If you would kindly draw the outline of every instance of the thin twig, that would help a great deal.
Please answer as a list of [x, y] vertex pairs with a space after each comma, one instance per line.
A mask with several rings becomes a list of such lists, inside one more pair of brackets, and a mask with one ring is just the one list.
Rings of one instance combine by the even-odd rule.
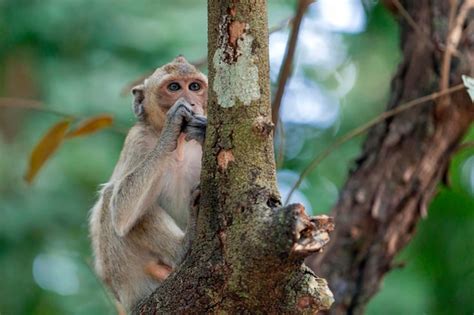
[[421, 97], [398, 106], [391, 110], [384, 112], [366, 123], [356, 128], [335, 140], [335, 142], [314, 158], [304, 170], [303, 170], [298, 179], [291, 189], [286, 199], [285, 204], [286, 206], [294, 192], [301, 184], [304, 178], [316, 168], [322, 161], [343, 144], [352, 139], [364, 133], [377, 124], [386, 120], [387, 119], [416, 106], [424, 103], [455, 92], [465, 88], [463, 84], [459, 84], [446, 90], [434, 93]]
[[289, 40], [286, 49], [285, 55], [283, 59], [278, 78], [278, 83], [274, 98], [272, 104], [272, 120], [275, 125], [278, 124], [280, 108], [286, 85], [291, 73], [294, 56], [295, 51], [300, 28], [303, 17], [306, 11], [310, 4], [314, 3], [314, 0], [299, 0], [295, 17], [294, 18]]
[[413, 30], [425, 41], [426, 41], [429, 46], [433, 48], [435, 48], [436, 47], [429, 36], [429, 35], [424, 32], [414, 20], [409, 13], [400, 2], [399, 0], [392, 0], [392, 2], [396, 7], [399, 12], [402, 16], [408, 23]]
[[[448, 36], [446, 42], [446, 49], [443, 58], [441, 70], [440, 83], [440, 90], [442, 91], [447, 89], [449, 85], [449, 77], [452, 57], [455, 53], [459, 44], [460, 40], [462, 36], [463, 28], [464, 23], [467, 17], [469, 12], [474, 6], [474, 0], [466, 0], [463, 4], [454, 22], [453, 28], [449, 30]], [[441, 110], [445, 108], [449, 105], [449, 98], [448, 96], [441, 99], [439, 105]]]
[[[0, 97], [0, 107], [7, 107], [15, 109], [21, 109], [32, 110], [57, 116], [74, 120], [81, 120], [86, 118], [86, 117], [74, 115], [55, 110], [50, 108], [44, 107], [44, 103], [37, 100], [18, 98], [4, 97]], [[115, 126], [107, 127], [111, 131], [121, 134], [127, 134], [127, 131], [123, 128]]]
[[453, 28], [453, 24], [455, 16], [458, 6], [458, 0], [450, 0], [450, 10], [448, 20], [448, 29], [450, 32]]
[[44, 105], [41, 101], [28, 99], [18, 98], [4, 97], [0, 97], [0, 107], [6, 107], [26, 109], [31, 110], [52, 114], [58, 116], [67, 118], [76, 119], [75, 116], [52, 109], [44, 107]]
[[279, 123], [277, 126], [277, 128], [279, 136], [279, 140], [280, 140], [278, 149], [277, 154], [276, 163], [277, 169], [278, 169], [282, 167], [284, 162], [285, 144], [285, 133], [284, 126], [281, 120], [282, 119], [279, 119]]

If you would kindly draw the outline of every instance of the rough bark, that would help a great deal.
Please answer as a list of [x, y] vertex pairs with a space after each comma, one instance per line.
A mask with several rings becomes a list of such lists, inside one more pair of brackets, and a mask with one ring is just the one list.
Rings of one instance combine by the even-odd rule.
[[[378, 290], [383, 277], [391, 268], [394, 257], [412, 238], [418, 221], [426, 214], [427, 204], [435, 193], [437, 184], [447, 169], [450, 157], [474, 118], [474, 108], [465, 91], [460, 91], [448, 98], [430, 102], [388, 120], [372, 129], [365, 143], [363, 151], [341, 193], [340, 199], [332, 212], [337, 228], [327, 249], [320, 256], [312, 258], [311, 265], [327, 279], [336, 301], [331, 309], [330, 314], [362, 314], [368, 301]], [[441, 77], [446, 74], [451, 86], [460, 83], [462, 74], [474, 74], [474, 41], [472, 35], [473, 19], [466, 19], [471, 31], [465, 30], [458, 49], [458, 54], [448, 69], [450, 73], [443, 74], [441, 67], [445, 49], [440, 49], [437, 43], [446, 41], [448, 34], [448, 15], [452, 1], [438, 0], [403, 1], [403, 5], [423, 33], [415, 32], [405, 21], [401, 21], [401, 43], [403, 58], [392, 84], [391, 98], [387, 108], [392, 108], [396, 105], [439, 90]], [[426, 36], [431, 45], [419, 36]]]
[[230, 1], [208, 0], [209, 23], [209, 88], [208, 123], [201, 181], [201, 197], [193, 209], [198, 213], [198, 229], [191, 249], [185, 260], [154, 294], [139, 305], [134, 312], [142, 314], [175, 313], [312, 313], [329, 308], [333, 300], [325, 280], [319, 278], [302, 264], [305, 256], [320, 250], [328, 240], [328, 233], [333, 227], [331, 219], [324, 216], [313, 218], [306, 217], [302, 205], [292, 205], [282, 208], [279, 194], [276, 185], [272, 138], [273, 125], [271, 121], [269, 94], [268, 41], [266, 0], [250, 0]]

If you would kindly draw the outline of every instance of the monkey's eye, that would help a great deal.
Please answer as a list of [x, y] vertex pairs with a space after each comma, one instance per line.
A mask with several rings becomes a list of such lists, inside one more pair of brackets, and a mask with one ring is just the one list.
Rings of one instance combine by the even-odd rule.
[[170, 83], [167, 88], [168, 88], [168, 90], [173, 92], [177, 91], [181, 89], [181, 87], [178, 83], [174, 82], [172, 83]]
[[189, 86], [189, 89], [192, 91], [197, 91], [201, 89], [201, 85], [200, 84], [196, 82], [192, 82]]

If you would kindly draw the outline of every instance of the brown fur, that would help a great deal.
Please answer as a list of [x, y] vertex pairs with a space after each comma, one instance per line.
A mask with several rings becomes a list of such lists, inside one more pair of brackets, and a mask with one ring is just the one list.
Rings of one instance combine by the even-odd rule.
[[[129, 310], [141, 299], [151, 294], [163, 279], [153, 275], [165, 275], [167, 266], [175, 268], [184, 253], [183, 240], [188, 220], [191, 195], [191, 190], [198, 184], [201, 167], [202, 146], [194, 140], [186, 141], [179, 135], [180, 140], [159, 138], [164, 128], [170, 128], [165, 123], [168, 111], [180, 98], [190, 104], [193, 112], [202, 115], [206, 113], [207, 95], [207, 78], [186, 61], [183, 57], [178, 57], [172, 62], [160, 68], [140, 86], [135, 87], [132, 91], [135, 97], [134, 108], [139, 121], [129, 132], [118, 162], [109, 181], [103, 185], [99, 199], [91, 211], [90, 230], [97, 274], [110, 289], [121, 303]], [[161, 152], [158, 145], [176, 140], [177, 146], [173, 152]], [[172, 92], [167, 89], [170, 82], [177, 82], [183, 87], [180, 91]], [[191, 82], [199, 82], [202, 87], [200, 91], [192, 91], [187, 88]]]

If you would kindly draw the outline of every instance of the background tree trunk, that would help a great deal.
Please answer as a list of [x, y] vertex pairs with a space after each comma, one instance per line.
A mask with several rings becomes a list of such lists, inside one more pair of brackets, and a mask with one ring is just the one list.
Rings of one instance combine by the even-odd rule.
[[[429, 102], [385, 121], [372, 129], [365, 143], [363, 151], [340, 196], [340, 200], [332, 212], [337, 228], [328, 247], [323, 254], [311, 259], [311, 266], [327, 279], [335, 297], [335, 303], [331, 309], [331, 314], [361, 314], [370, 298], [377, 292], [384, 274], [391, 270], [394, 257], [412, 238], [418, 221], [426, 214], [427, 205], [435, 193], [437, 184], [446, 171], [452, 154], [474, 118], [474, 107], [464, 90], [447, 97]], [[452, 85], [460, 83], [462, 74], [472, 75], [474, 71], [473, 26], [472, 16], [460, 25], [463, 34], [460, 40], [457, 55], [452, 62], [443, 65], [449, 45], [440, 50], [442, 43], [448, 42], [449, 30], [456, 28], [456, 20], [449, 21], [449, 14], [453, 1], [437, 0], [418, 0], [414, 1], [404, 1], [403, 5], [414, 20], [419, 30], [415, 30], [405, 20], [401, 20], [401, 42], [403, 58], [392, 84], [391, 97], [388, 108], [447, 87], [448, 82]], [[457, 15], [461, 8], [454, 11]]]
[[304, 258], [312, 252], [319, 251], [328, 240], [328, 233], [332, 228], [332, 222], [328, 217], [308, 218], [301, 205], [291, 205], [282, 209], [279, 194], [276, 185], [269, 92], [268, 38], [266, 0], [242, 0], [238, 1], [208, 0], [209, 74], [209, 94], [208, 123], [201, 180], [202, 197], [192, 210], [198, 212], [198, 230], [191, 250], [185, 260], [154, 294], [137, 307], [136, 312], [142, 314], [167, 313], [214, 313], [218, 312], [241, 313], [312, 313], [329, 308], [333, 299], [325, 281], [317, 277], [307, 268], [302, 266]]

